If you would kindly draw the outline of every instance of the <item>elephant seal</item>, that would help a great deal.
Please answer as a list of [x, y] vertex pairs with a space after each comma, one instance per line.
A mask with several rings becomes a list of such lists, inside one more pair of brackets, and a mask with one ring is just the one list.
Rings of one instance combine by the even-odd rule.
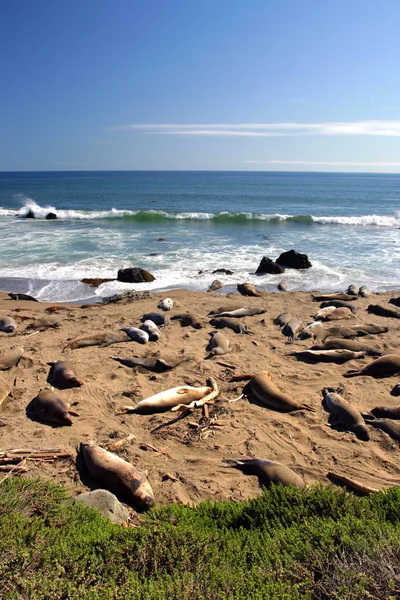
[[224, 305], [212, 310], [208, 313], [208, 316], [220, 315], [221, 313], [228, 312], [242, 308], [242, 304], [234, 304], [236, 305], [227, 306], [229, 305]]
[[331, 312], [324, 317], [323, 320], [328, 321], [340, 320], [347, 319], [352, 317], [352, 311], [347, 307], [340, 307]]
[[141, 328], [130, 327], [126, 328], [121, 328], [121, 330], [125, 332], [131, 339], [132, 340], [141, 344], [146, 344], [149, 340], [149, 334], [144, 330]]
[[400, 373], [400, 355], [392, 354], [390, 355], [384, 355], [358, 370], [350, 370], [344, 373], [344, 377], [350, 377], [362, 375], [365, 376], [370, 376], [376, 378], [380, 378], [389, 377]]
[[122, 331], [112, 333], [110, 332], [105, 332], [79, 338], [73, 340], [66, 345], [63, 350], [64, 351], [67, 349], [75, 349], [92, 346], [107, 347], [113, 344], [123, 342], [128, 342], [132, 341], [130, 337]]
[[248, 330], [245, 324], [238, 322], [228, 318], [213, 318], [209, 322], [211, 326], [218, 329], [222, 328], [226, 328], [230, 329], [236, 333], [241, 334], [254, 335], [254, 333]]
[[42, 389], [39, 393], [30, 403], [27, 408], [27, 414], [35, 419], [38, 419], [55, 423], [62, 425], [71, 425], [74, 423], [69, 415], [79, 416], [79, 414], [74, 411], [70, 411], [69, 404], [62, 399], [58, 394], [48, 389]]
[[379, 305], [372, 305], [372, 304], [367, 307], [368, 312], [376, 315], [385, 317], [396, 318], [400, 319], [400, 312], [395, 310], [390, 309]]
[[345, 301], [354, 300], [358, 299], [354, 297], [354, 295], [343, 293], [331, 293], [333, 294], [314, 295], [312, 298], [314, 302], [321, 302], [328, 301], [332, 305], [331, 301]]
[[314, 316], [314, 319], [319, 320], [323, 320], [337, 308], [333, 306], [326, 306], [328, 307], [320, 308]]
[[379, 334], [388, 332], [388, 328], [371, 324], [367, 325], [340, 326], [336, 326], [325, 329], [324, 334], [322, 339], [325, 340], [330, 337], [343, 338], [345, 339], [357, 337], [362, 337], [368, 335]]
[[303, 323], [301, 319], [297, 315], [288, 321], [282, 330], [282, 334], [288, 337], [289, 341], [293, 342], [296, 340], [296, 336], [302, 328]]
[[27, 326], [26, 330], [34, 329], [37, 330], [44, 330], [50, 328], [55, 328], [59, 327], [59, 323], [63, 320], [64, 316], [54, 314], [52, 315], [45, 316], [35, 320], [29, 325]]
[[286, 281], [284, 280], [283, 280], [278, 283], [277, 287], [279, 291], [283, 291], [283, 292], [287, 291], [288, 285]]
[[29, 301], [40, 302], [35, 298], [27, 294], [17, 293], [8, 293], [8, 295], [12, 300]]
[[343, 349], [350, 350], [356, 352], [362, 352], [368, 355], [373, 356], [381, 356], [382, 352], [379, 348], [372, 346], [366, 343], [361, 342], [357, 340], [329, 337], [323, 344], [313, 346], [311, 350], [324, 350]]
[[84, 384], [82, 380], [77, 376], [74, 370], [68, 362], [62, 361], [57, 361], [52, 363], [48, 363], [51, 365], [48, 381], [53, 385], [60, 388], [68, 388], [79, 387]]
[[190, 326], [196, 329], [200, 329], [204, 327], [202, 320], [196, 315], [192, 313], [184, 313], [182, 314], [177, 314], [172, 316], [170, 320], [179, 320], [182, 327]]
[[347, 290], [347, 294], [351, 296], [357, 296], [358, 298], [359, 292], [359, 288], [353, 284], [350, 284]]
[[6, 333], [11, 333], [17, 329], [17, 325], [15, 321], [12, 317], [8, 316], [3, 316], [1, 317], [0, 318], [0, 331], [2, 331]]
[[168, 318], [165, 314], [153, 312], [152, 313], [148, 313], [142, 316], [141, 321], [143, 324], [146, 320], [150, 320], [152, 321], [159, 327], [166, 327], [168, 324]]
[[359, 288], [359, 296], [366, 298], [368, 298], [371, 294], [371, 289], [364, 285]]
[[174, 300], [173, 299], [168, 297], [169, 298], [166, 298], [159, 303], [157, 307], [158, 308], [164, 311], [169, 311], [173, 308], [174, 304]]
[[0, 371], [8, 370], [17, 365], [24, 353], [24, 347], [18, 346], [5, 353], [0, 356]]
[[243, 283], [237, 285], [237, 289], [240, 294], [246, 296], [261, 297], [262, 295], [258, 292], [255, 290], [254, 286], [250, 283]]
[[330, 349], [314, 350], [308, 350], [298, 351], [293, 353], [297, 358], [309, 360], [312, 362], [321, 362], [341, 364], [350, 360], [365, 358], [365, 352], [357, 352], [346, 349]]
[[152, 489], [147, 479], [147, 474], [139, 471], [132, 465], [118, 456], [92, 443], [81, 443], [81, 449], [84, 460], [90, 475], [110, 491], [120, 494], [125, 498], [127, 498], [132, 506], [144, 510], [151, 508], [154, 503], [154, 497]]
[[343, 397], [327, 388], [324, 388], [323, 392], [323, 401], [327, 409], [333, 416], [333, 425], [338, 424], [342, 425], [347, 429], [352, 431], [356, 434], [358, 438], [364, 441], [369, 441], [370, 438], [368, 430], [360, 411], [354, 407], [346, 400]]
[[399, 420], [400, 418], [400, 408], [399, 406], [397, 407], [376, 407], [371, 410], [371, 413], [375, 416], [373, 417], [382, 418], [387, 418], [395, 420]]
[[396, 397], [400, 395], [400, 382], [393, 387], [390, 393], [391, 396], [395, 396]]
[[153, 321], [149, 320], [148, 320], [143, 323], [143, 325], [139, 328], [148, 334], [150, 342], [151, 341], [157, 341], [160, 337], [160, 331], [157, 326]]
[[292, 319], [292, 313], [282, 312], [274, 319], [273, 324], [276, 325], [283, 327]]
[[245, 475], [253, 475], [259, 478], [260, 486], [268, 487], [271, 483], [276, 484], [281, 484], [285, 486], [294, 486], [300, 488], [305, 488], [305, 483], [301, 477], [290, 468], [278, 462], [263, 459], [253, 458], [228, 459], [224, 458], [220, 466], [235, 468], [241, 471]]
[[334, 306], [337, 308], [349, 308], [354, 315], [357, 311], [357, 307], [353, 304], [350, 302], [345, 301], [341, 300], [336, 300], [332, 299], [327, 302], [322, 302], [320, 306], [320, 308], [324, 308], [330, 306]]
[[396, 298], [391, 298], [389, 301], [389, 303], [394, 305], [398, 307], [400, 307], [400, 297], [394, 297]]
[[208, 344], [206, 350], [209, 354], [210, 357], [224, 355], [233, 351], [233, 348], [230, 342], [223, 334], [219, 333], [212, 333]]
[[243, 307], [238, 309], [227, 311], [222, 312], [214, 315], [217, 317], [226, 317], [239, 318], [249, 316], [264, 314], [267, 310], [255, 307]]
[[316, 339], [322, 337], [325, 330], [321, 322], [317, 320], [312, 323], [308, 325], [300, 332], [299, 337], [300, 340], [311, 338]]
[[190, 360], [186, 357], [173, 358], [169, 359], [157, 358], [152, 359], [150, 358], [140, 358], [134, 357], [129, 359], [127, 358], [112, 357], [112, 359], [119, 362], [125, 366], [132, 368], [139, 366], [144, 368], [150, 371], [161, 373], [166, 372], [173, 369], [183, 362]]
[[389, 435], [393, 439], [400, 442], [400, 423], [394, 420], [388, 419], [374, 419], [366, 421], [374, 427], [380, 429]]
[[285, 412], [290, 412], [298, 410], [308, 410], [314, 412], [315, 408], [305, 403], [298, 402], [290, 397], [289, 395], [279, 389], [271, 380], [272, 375], [268, 372], [262, 372], [252, 377], [250, 381], [246, 385], [243, 390], [244, 395], [252, 395], [260, 402], [261, 402], [270, 408]]

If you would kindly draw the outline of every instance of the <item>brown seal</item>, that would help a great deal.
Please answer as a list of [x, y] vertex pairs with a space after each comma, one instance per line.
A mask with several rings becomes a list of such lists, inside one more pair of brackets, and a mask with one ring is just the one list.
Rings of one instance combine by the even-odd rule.
[[364, 441], [368, 441], [370, 438], [368, 430], [360, 411], [353, 406], [341, 396], [327, 388], [322, 391], [324, 397], [323, 402], [328, 411], [332, 414], [333, 420], [333, 425], [339, 424], [352, 431], [356, 434], [358, 438]]
[[0, 356], [0, 370], [3, 371], [7, 370], [17, 365], [24, 353], [24, 348], [20, 346], [17, 346], [4, 354]]
[[132, 368], [141, 367], [153, 372], [162, 373], [173, 369], [177, 367], [181, 363], [189, 360], [189, 358], [180, 356], [182, 357], [166, 359], [160, 358], [146, 358], [134, 357], [129, 359], [127, 358], [112, 357], [112, 359], [119, 362], [125, 366]]
[[351, 309], [347, 307], [339, 307], [325, 316], [323, 320], [328, 321], [340, 320], [345, 319], [351, 318], [353, 316], [352, 313]]
[[70, 410], [69, 404], [56, 393], [48, 389], [42, 389], [39, 393], [31, 402], [27, 409], [27, 413], [34, 418], [55, 423], [62, 425], [72, 425], [73, 421], [69, 415], [80, 416], [77, 412]]
[[50, 328], [55, 328], [59, 327], [59, 323], [63, 320], [63, 316], [55, 314], [52, 315], [44, 316], [40, 318], [33, 321], [26, 329], [44, 330]]
[[305, 488], [305, 483], [301, 477], [294, 471], [281, 463], [269, 460], [254, 458], [248, 458], [228, 459], [224, 458], [220, 466], [239, 469], [243, 474], [257, 476], [259, 480], [260, 485], [268, 487], [272, 483], [277, 484], [281, 484], [285, 486], [294, 486], [300, 488]]
[[337, 338], [331, 337], [326, 340], [323, 344], [313, 346], [311, 350], [324, 350], [341, 349], [345, 349], [350, 350], [356, 352], [363, 352], [368, 355], [373, 356], [381, 356], [382, 352], [379, 348], [370, 345], [366, 343], [361, 342], [357, 340]]
[[212, 333], [211, 337], [207, 346], [206, 351], [210, 353], [208, 357], [224, 355], [233, 351], [234, 349], [232, 345], [228, 339], [221, 333]]
[[299, 351], [292, 353], [298, 358], [308, 360], [312, 362], [321, 362], [341, 364], [350, 360], [365, 358], [365, 352], [357, 352], [346, 349], [324, 349], [320, 350], [314, 349], [308, 350]]
[[388, 419], [382, 419], [378, 419], [368, 420], [368, 423], [374, 427], [380, 429], [389, 435], [393, 439], [400, 442], [400, 423], [394, 420]]
[[67, 349], [75, 349], [92, 346], [107, 347], [113, 344], [124, 342], [131, 342], [132, 340], [125, 331], [120, 331], [118, 332], [105, 332], [79, 338], [75, 339], [71, 341], [64, 347], [63, 352]]
[[400, 373], [400, 355], [392, 354], [390, 355], [384, 355], [358, 370], [349, 370], [343, 375], [346, 377], [350, 377], [362, 375], [365, 376], [370, 376], [376, 378], [380, 378], [389, 377]]
[[273, 324], [283, 327], [293, 318], [291, 313], [283, 312], [282, 312], [274, 319]]
[[[270, 408], [285, 412], [289, 412], [299, 410], [304, 410], [315, 411], [315, 408], [308, 404], [299, 402], [293, 399], [287, 394], [279, 389], [271, 380], [272, 375], [268, 372], [263, 372], [251, 377], [252, 377], [243, 390], [243, 394], [252, 396]], [[249, 376], [236, 376], [232, 378], [233, 381], [245, 378], [249, 378]]]
[[210, 325], [218, 329], [222, 328], [226, 328], [230, 329], [236, 333], [241, 335], [245, 334], [250, 335], [254, 335], [254, 333], [248, 330], [245, 324], [236, 321], [232, 319], [226, 318], [214, 318], [210, 320]]
[[330, 302], [331, 300], [346, 301], [355, 300], [358, 298], [351, 294], [341, 293], [337, 293], [318, 295], [312, 296], [313, 301], [318, 302], [323, 302], [327, 301]]
[[252, 284], [247, 282], [246, 283], [238, 284], [237, 287], [238, 292], [242, 295], [246, 296], [261, 297], [262, 295], [258, 292], [256, 290]]
[[243, 307], [236, 309], [222, 312], [214, 315], [217, 317], [227, 317], [238, 318], [263, 314], [267, 311], [261, 308], [256, 307], [252, 307], [246, 306], [248, 307]]
[[325, 329], [324, 334], [322, 338], [324, 340], [329, 337], [342, 338], [346, 338], [362, 337], [367, 335], [371, 335], [380, 334], [388, 332], [389, 328], [373, 324], [367, 324], [363, 325], [341, 326], [335, 326]]
[[154, 503], [154, 497], [152, 489], [147, 479], [147, 474], [139, 471], [132, 465], [118, 456], [92, 443], [81, 443], [81, 450], [88, 470], [91, 476], [109, 490], [129, 500], [130, 504], [135, 507], [146, 510], [152, 507]]
[[192, 313], [181, 313], [183, 314], [178, 314], [171, 316], [171, 320], [179, 320], [182, 327], [190, 326], [196, 329], [200, 329], [204, 327], [202, 320], [196, 315]]
[[371, 412], [375, 417], [380, 418], [387, 418], [395, 420], [399, 420], [400, 418], [400, 408], [399, 406], [397, 407], [375, 407], [375, 408], [371, 410]]
[[73, 369], [70, 364], [64, 361], [55, 361], [57, 362], [49, 363], [51, 367], [49, 375], [48, 380], [51, 383], [55, 386], [61, 388], [66, 388], [79, 387], [83, 385], [83, 381], [78, 377]]

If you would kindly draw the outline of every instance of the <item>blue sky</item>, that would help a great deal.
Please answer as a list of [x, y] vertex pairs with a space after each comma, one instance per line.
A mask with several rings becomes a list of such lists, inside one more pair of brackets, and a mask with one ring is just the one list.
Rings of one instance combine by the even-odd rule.
[[0, 170], [89, 170], [94, 169], [287, 170], [400, 172], [400, 0], [171, 0], [20, 0], [0, 3]]

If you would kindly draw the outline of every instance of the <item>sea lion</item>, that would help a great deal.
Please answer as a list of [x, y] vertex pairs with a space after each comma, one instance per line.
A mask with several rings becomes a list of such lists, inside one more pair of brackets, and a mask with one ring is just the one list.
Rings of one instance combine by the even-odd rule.
[[357, 340], [346, 339], [330, 337], [322, 344], [313, 346], [311, 350], [324, 350], [341, 349], [345, 349], [350, 350], [356, 352], [362, 352], [368, 355], [373, 356], [381, 356], [382, 352], [379, 348], [372, 346], [366, 343], [361, 342]]
[[366, 298], [370, 296], [372, 292], [371, 293], [371, 289], [364, 285], [359, 288], [359, 296]]
[[374, 419], [366, 421], [374, 427], [380, 429], [389, 435], [393, 439], [400, 442], [400, 423], [394, 420], [388, 419]]
[[35, 298], [27, 294], [17, 293], [8, 293], [8, 295], [12, 300], [29, 301], [40, 302]]
[[331, 305], [331, 301], [345, 301], [354, 300], [358, 299], [354, 297], [354, 295], [343, 293], [338, 293], [325, 294], [321, 295], [316, 295], [312, 296], [313, 301], [316, 302], [321, 302], [328, 301]]
[[289, 341], [293, 342], [294, 341], [296, 340], [296, 336], [298, 332], [302, 329], [302, 324], [303, 326], [302, 320], [297, 315], [289, 320], [283, 328], [282, 330], [282, 334], [288, 337]]
[[51, 366], [48, 378], [49, 382], [56, 387], [61, 388], [66, 388], [79, 387], [83, 385], [83, 381], [77, 376], [73, 368], [68, 362], [64, 361], [55, 361], [57, 362], [49, 363]]
[[396, 397], [400, 395], [400, 382], [393, 387], [390, 393], [391, 396], [395, 396]]
[[182, 327], [190, 326], [196, 329], [199, 329], [204, 327], [202, 320], [196, 315], [192, 313], [184, 313], [182, 314], [178, 314], [171, 316], [171, 320], [179, 320]]
[[298, 402], [290, 397], [289, 395], [279, 389], [271, 380], [272, 375], [268, 372], [262, 372], [252, 377], [248, 384], [247, 383], [242, 392], [246, 395], [251, 394], [258, 400], [270, 408], [285, 412], [289, 412], [299, 410], [303, 410], [315, 411], [315, 408], [305, 403]]
[[121, 328], [121, 330], [125, 332], [131, 339], [132, 340], [141, 344], [146, 344], [149, 340], [149, 334], [141, 328], [129, 327], [127, 328]]
[[351, 296], [358, 296], [359, 294], [359, 288], [353, 284], [350, 284], [347, 290], [347, 294]]
[[0, 318], [0, 331], [2, 331], [6, 333], [11, 333], [17, 329], [17, 325], [15, 321], [12, 317], [8, 316], [3, 316], [1, 317]]
[[210, 354], [210, 356], [223, 355], [232, 352], [233, 348], [230, 342], [223, 334], [219, 333], [212, 333], [208, 345], [206, 349]]
[[254, 333], [248, 330], [245, 324], [238, 322], [228, 318], [214, 318], [209, 321], [210, 325], [218, 329], [222, 328], [226, 328], [230, 329], [236, 333], [241, 334], [254, 335]]
[[248, 316], [252, 316], [262, 314], [264, 314], [267, 310], [255, 307], [243, 307], [238, 309], [227, 311], [222, 312], [214, 315], [217, 317], [226, 317], [239, 318]]
[[98, 446], [92, 443], [81, 443], [81, 450], [88, 470], [91, 476], [110, 491], [120, 494], [125, 498], [135, 507], [146, 510], [152, 507], [154, 503], [154, 497], [152, 489], [147, 479], [147, 473], [143, 473], [138, 470], [132, 465], [118, 456]]
[[297, 358], [307, 359], [313, 362], [332, 362], [338, 364], [342, 364], [350, 360], [357, 359], [361, 359], [365, 357], [365, 352], [357, 352], [346, 349], [328, 349], [316, 350], [313, 349], [309, 350], [298, 351], [293, 353]]
[[389, 303], [394, 305], [398, 307], [400, 307], [400, 297], [394, 297], [396, 298], [391, 298], [389, 301]]
[[59, 324], [64, 317], [56, 314], [45, 316], [38, 319], [34, 320], [31, 324], [27, 326], [26, 330], [34, 329], [37, 330], [44, 330], [50, 328], [55, 328], [59, 327]]
[[134, 357], [129, 359], [127, 358], [112, 357], [112, 359], [119, 362], [125, 366], [132, 368], [139, 366], [154, 372], [161, 373], [168, 371], [173, 369], [183, 362], [190, 360], [186, 357], [181, 357], [168, 359], [158, 358], [144, 358]]
[[24, 348], [20, 346], [17, 346], [5, 353], [0, 356], [0, 371], [4, 371], [10, 369], [18, 364], [21, 358], [24, 353]]
[[318, 312], [314, 315], [314, 319], [319, 320], [323, 320], [325, 319], [327, 315], [331, 314], [335, 309], [336, 311], [336, 307], [332, 306], [328, 306], [318, 310]]
[[283, 312], [282, 312], [274, 319], [273, 324], [276, 325], [283, 327], [293, 318], [291, 313]]
[[328, 411], [333, 415], [334, 423], [342, 425], [347, 429], [353, 431], [360, 440], [367, 441], [370, 439], [369, 433], [360, 411], [354, 407], [346, 400], [343, 397], [327, 388], [323, 388], [323, 402]]
[[169, 311], [173, 308], [174, 304], [174, 300], [173, 299], [168, 297], [169, 298], [166, 298], [159, 303], [157, 307], [158, 308], [164, 311]]
[[157, 341], [160, 337], [160, 331], [155, 323], [150, 320], [148, 320], [143, 323], [143, 325], [139, 328], [144, 331], [148, 334], [150, 342], [151, 341]]
[[281, 280], [283, 281], [279, 282], [277, 286], [278, 290], [283, 291], [287, 291], [288, 285], [286, 281], [285, 280]]
[[299, 335], [299, 339], [303, 340], [304, 339], [313, 338], [314, 340], [321, 337], [325, 331], [323, 326], [320, 321], [315, 321], [308, 325], [301, 331]]
[[217, 396], [219, 392], [217, 384], [212, 378], [207, 378], [207, 386], [194, 387], [192, 386], [180, 386], [163, 391], [140, 401], [136, 406], [125, 407], [118, 413], [134, 413], [142, 415], [150, 415], [158, 413], [162, 413], [178, 407], [184, 405], [189, 408], [193, 402], [193, 406], [201, 405]]
[[74, 349], [92, 346], [107, 347], [113, 344], [124, 342], [131, 342], [132, 340], [124, 331], [120, 331], [112, 333], [110, 332], [105, 332], [79, 338], [73, 340], [66, 345], [63, 350], [64, 351], [67, 349]]
[[352, 317], [352, 312], [350, 308], [346, 307], [340, 307], [331, 312], [324, 317], [323, 320], [328, 321], [340, 320], [347, 319]]
[[360, 375], [369, 376], [376, 378], [382, 378], [400, 374], [400, 355], [392, 354], [382, 356], [360, 369], [356, 370], [350, 370], [344, 373], [344, 377], [351, 377]]
[[208, 316], [218, 315], [221, 313], [228, 312], [242, 308], [242, 304], [234, 304], [236, 305], [227, 306], [229, 305], [224, 305], [212, 310], [208, 313]]
[[376, 407], [371, 410], [371, 413], [375, 416], [373, 417], [382, 418], [387, 418], [395, 420], [399, 420], [400, 418], [400, 407], [398, 406], [396, 407]]
[[330, 337], [343, 338], [345, 339], [357, 337], [362, 337], [368, 335], [379, 334], [388, 332], [388, 328], [372, 324], [365, 324], [367, 325], [336, 326], [325, 329], [324, 334], [322, 339], [324, 340]]
[[246, 296], [261, 297], [262, 295], [258, 292], [257, 292], [252, 284], [247, 282], [247, 283], [238, 284], [237, 287], [238, 292], [242, 295]]
[[287, 486], [291, 485], [300, 488], [305, 488], [305, 483], [301, 477], [290, 468], [278, 462], [255, 458], [250, 458], [228, 459], [224, 458], [220, 466], [236, 468], [243, 472], [244, 475], [253, 475], [258, 477], [260, 485], [268, 487], [271, 483]]
[[27, 408], [27, 412], [29, 416], [45, 421], [48, 421], [62, 425], [71, 425], [74, 423], [68, 413], [76, 416], [80, 415], [74, 411], [70, 411], [70, 405], [66, 402], [56, 393], [48, 389], [42, 389], [39, 393], [30, 403]]
[[167, 326], [169, 321], [167, 316], [165, 314], [153, 312], [152, 313], [148, 313], [142, 316], [141, 321], [143, 324], [146, 320], [150, 320], [152, 321], [159, 327], [165, 327]]
[[379, 305], [372, 305], [372, 304], [367, 307], [368, 312], [376, 315], [385, 317], [396, 318], [400, 319], [400, 312], [395, 310], [390, 309]]
[[324, 308], [330, 306], [334, 306], [337, 308], [349, 308], [354, 315], [357, 311], [357, 307], [353, 304], [350, 302], [345, 301], [341, 300], [335, 300], [333, 299], [326, 302], [322, 302], [320, 306], [320, 308]]

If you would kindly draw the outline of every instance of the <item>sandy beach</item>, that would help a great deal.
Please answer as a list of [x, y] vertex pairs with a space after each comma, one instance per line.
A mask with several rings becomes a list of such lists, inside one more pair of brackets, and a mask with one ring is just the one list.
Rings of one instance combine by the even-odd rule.
[[[166, 316], [192, 311], [203, 320], [205, 327], [197, 330], [173, 320], [161, 332], [161, 340], [143, 345], [134, 342], [120, 343], [107, 347], [96, 346], [62, 351], [70, 340], [94, 333], [118, 331], [122, 327], [138, 327], [143, 314], [154, 311], [166, 294], [131, 302], [105, 305], [59, 305], [53, 310], [64, 317], [57, 328], [36, 332], [26, 329], [33, 320], [45, 315], [51, 304], [12, 300], [1, 293], [0, 316], [11, 315], [19, 326], [13, 334], [0, 333], [0, 355], [13, 346], [24, 345], [25, 353], [18, 366], [0, 374], [2, 380], [13, 383], [12, 391], [0, 408], [0, 451], [16, 448], [62, 448], [73, 458], [44, 461], [27, 461], [27, 475], [48, 477], [65, 484], [73, 496], [88, 489], [81, 480], [75, 461], [80, 442], [92, 440], [104, 447], [133, 433], [133, 438], [117, 452], [141, 470], [147, 470], [157, 503], [175, 502], [196, 503], [207, 498], [243, 500], [261, 493], [257, 479], [220, 465], [222, 458], [253, 457], [272, 459], [288, 465], [303, 477], [307, 484], [328, 484], [327, 473], [333, 471], [379, 489], [400, 484], [398, 461], [398, 443], [380, 430], [369, 427], [371, 439], [367, 442], [359, 440], [354, 433], [329, 427], [328, 416], [322, 405], [322, 388], [344, 386], [342, 395], [361, 411], [368, 411], [377, 406], [398, 406], [400, 401], [389, 394], [399, 377], [376, 379], [365, 376], [347, 379], [342, 376], [347, 370], [361, 367], [375, 359], [369, 356], [340, 365], [329, 363], [307, 364], [296, 359], [292, 352], [312, 347], [311, 338], [290, 343], [273, 321], [283, 310], [300, 316], [304, 323], [310, 323], [319, 306], [308, 292], [263, 293], [261, 297], [244, 297], [237, 294], [200, 293], [178, 290], [167, 294], [176, 304]], [[134, 414], [116, 415], [118, 409], [164, 390], [181, 385], [203, 386], [211, 375], [216, 381], [221, 393], [209, 408], [209, 418], [204, 417], [201, 407], [175, 423], [168, 425], [178, 414], [171, 412], [149, 416]], [[26, 407], [42, 388], [48, 386], [49, 361], [68, 360], [84, 383], [82, 387], [59, 391], [78, 413], [70, 427], [59, 427], [31, 420], [26, 414]], [[297, 400], [314, 406], [316, 410], [281, 413], [250, 401], [245, 397], [235, 402], [227, 402], [241, 395], [245, 382], [229, 383], [232, 375], [256, 373], [269, 370], [276, 385]], [[240, 319], [255, 335], [239, 335], [228, 329], [219, 330], [237, 346], [237, 351], [205, 361], [209, 333], [214, 329], [208, 322], [207, 314], [221, 305], [261, 307], [266, 313]], [[379, 335], [369, 335], [359, 339], [381, 348], [383, 354], [399, 353], [399, 320], [368, 314], [368, 304], [379, 304], [396, 309], [387, 303], [397, 292], [384, 292], [355, 300], [358, 314], [338, 325], [371, 323], [388, 326], [389, 332]], [[111, 357], [177, 357], [183, 355], [191, 359], [166, 373], [154, 374], [141, 367], [131, 369], [115, 361]]]

